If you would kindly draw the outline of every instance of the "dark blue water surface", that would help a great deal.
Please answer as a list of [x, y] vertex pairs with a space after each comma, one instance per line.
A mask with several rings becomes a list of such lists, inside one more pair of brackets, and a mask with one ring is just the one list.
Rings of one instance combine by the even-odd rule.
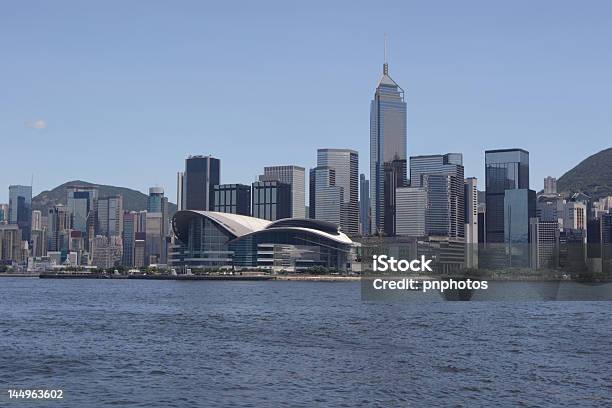
[[[240, 407], [319, 406], [464, 406], [514, 406], [589, 407], [612, 406], [612, 304], [608, 302], [484, 302], [370, 303], [361, 301], [359, 283], [275, 282], [194, 282], [110, 280], [43, 280], [27, 278], [4, 278], [0, 280], [0, 406], [88, 407], [109, 406], [150, 407], [236, 406]], [[63, 401], [8, 401], [8, 388], [63, 389]]]

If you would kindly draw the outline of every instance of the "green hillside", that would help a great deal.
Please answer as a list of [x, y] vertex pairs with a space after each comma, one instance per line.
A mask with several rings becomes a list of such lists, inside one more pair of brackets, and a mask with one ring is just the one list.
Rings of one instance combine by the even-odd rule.
[[[93, 186], [97, 186], [99, 190], [99, 198], [116, 195], [121, 195], [123, 198], [123, 208], [127, 211], [139, 211], [147, 209], [147, 195], [139, 191], [123, 187], [95, 184], [78, 180], [74, 180], [63, 184], [51, 190], [43, 191], [32, 199], [32, 208], [35, 210], [41, 210], [43, 214], [47, 213], [49, 209], [58, 204], [66, 204], [67, 196], [66, 190], [68, 186], [74, 185]], [[177, 208], [175, 204], [169, 202], [169, 216], [173, 215]]]
[[590, 196], [595, 199], [606, 196], [612, 195], [612, 148], [608, 148], [597, 153], [589, 157], [567, 172], [558, 179], [558, 191], [566, 195], [577, 192], [582, 192]]

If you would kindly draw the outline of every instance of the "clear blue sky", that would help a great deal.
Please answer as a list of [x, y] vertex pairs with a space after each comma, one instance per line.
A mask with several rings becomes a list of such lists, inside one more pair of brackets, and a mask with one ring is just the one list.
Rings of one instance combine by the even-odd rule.
[[145, 191], [149, 186], [161, 185], [175, 202], [175, 178], [188, 154], [212, 154], [222, 160], [222, 182], [251, 182], [266, 164], [315, 165], [317, 147], [353, 148], [360, 152], [360, 169], [367, 172], [369, 157], [369, 104], [382, 68], [384, 32], [390, 37], [390, 75], [405, 89], [408, 108], [408, 155], [463, 152], [467, 175], [483, 178], [484, 149], [522, 147], [531, 152], [531, 187], [539, 190], [546, 175], [559, 176], [587, 156], [612, 145], [612, 3], [608, 1], [431, 1], [363, 2], [315, 1], [291, 2], [93, 1], [4, 1], [0, 13], [0, 154], [0, 203], [8, 200], [8, 184], [27, 184], [34, 173], [34, 194], [72, 179], [125, 186]]

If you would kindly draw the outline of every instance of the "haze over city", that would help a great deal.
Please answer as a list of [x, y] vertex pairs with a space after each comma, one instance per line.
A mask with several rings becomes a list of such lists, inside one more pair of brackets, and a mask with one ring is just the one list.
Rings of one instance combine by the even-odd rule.
[[612, 62], [609, 49], [611, 5], [607, 2], [589, 2], [588, 7], [570, 2], [515, 2], [506, 5], [484, 2], [426, 4], [414, 2], [357, 3], [353, 2], [249, 5], [182, 3], [181, 8], [168, 8], [161, 3], [143, 2], [91, 4], [40, 1], [5, 5], [0, 22], [5, 61], [0, 112], [4, 170], [0, 176], [0, 202], [7, 202], [9, 184], [29, 184], [33, 174], [35, 194], [73, 179], [124, 186], [146, 192], [149, 185], [165, 186], [167, 197], [175, 201], [176, 175], [188, 154], [211, 154], [223, 160], [222, 183], [251, 183], [266, 165], [293, 164], [314, 168], [317, 147], [353, 148], [360, 153], [360, 172], [369, 173], [369, 105], [382, 70], [384, 32], [389, 36], [390, 74], [406, 91], [408, 156], [452, 152], [464, 153], [465, 174], [484, 180], [484, 149], [522, 147], [531, 153], [531, 187], [539, 190], [545, 175], [559, 176], [589, 155], [609, 146]]

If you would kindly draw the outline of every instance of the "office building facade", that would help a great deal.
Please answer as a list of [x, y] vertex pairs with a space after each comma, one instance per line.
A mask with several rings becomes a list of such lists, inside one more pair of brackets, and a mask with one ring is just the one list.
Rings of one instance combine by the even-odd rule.
[[[389, 75], [386, 60], [383, 67], [383, 73], [378, 83], [374, 97], [370, 104], [370, 190], [371, 212], [371, 233], [380, 235], [385, 229], [385, 209], [392, 209], [392, 203], [385, 203], [385, 198], [394, 195], [389, 188], [385, 196], [385, 164], [396, 160], [403, 161], [405, 166], [407, 155], [406, 124], [406, 104], [404, 100], [404, 91]], [[399, 174], [399, 186], [405, 186], [407, 180], [406, 167]]]
[[32, 219], [32, 186], [12, 185], [9, 188], [9, 223], [18, 225], [20, 230], [21, 228], [22, 240], [30, 241]]
[[368, 236], [371, 235], [370, 205], [370, 185], [369, 181], [364, 174], [360, 174], [360, 181], [359, 192], [360, 196], [359, 203], [359, 222], [360, 228], [359, 233], [364, 236]]
[[292, 204], [291, 189], [290, 185], [277, 181], [257, 181], [252, 184], [252, 213], [253, 217], [272, 221], [291, 217], [291, 208]]
[[522, 149], [500, 149], [498, 150], [489, 150], [485, 152], [485, 188], [486, 210], [486, 242], [491, 243], [500, 243], [504, 242], [504, 199], [506, 190], [521, 189], [529, 189], [529, 153]]
[[251, 216], [251, 186], [240, 184], [222, 184], [214, 186], [214, 211], [228, 213]]
[[220, 184], [220, 160], [210, 156], [201, 156], [190, 156], [186, 159], [183, 177], [183, 191], [184, 203], [183, 207], [186, 209], [201, 210], [211, 210], [214, 205], [214, 186]]
[[290, 186], [290, 218], [306, 218], [305, 207], [305, 168], [294, 165], [283, 165], [281, 166], [272, 166], [264, 167], [264, 174], [260, 176], [259, 181], [279, 181]]
[[335, 176], [335, 186], [342, 189], [342, 201], [340, 205], [340, 227], [344, 233], [350, 236], [356, 236], [359, 232], [359, 194], [358, 190], [359, 186], [358, 171], [358, 152], [348, 149], [327, 149], [318, 149], [317, 154], [317, 167], [327, 167], [334, 170]]

